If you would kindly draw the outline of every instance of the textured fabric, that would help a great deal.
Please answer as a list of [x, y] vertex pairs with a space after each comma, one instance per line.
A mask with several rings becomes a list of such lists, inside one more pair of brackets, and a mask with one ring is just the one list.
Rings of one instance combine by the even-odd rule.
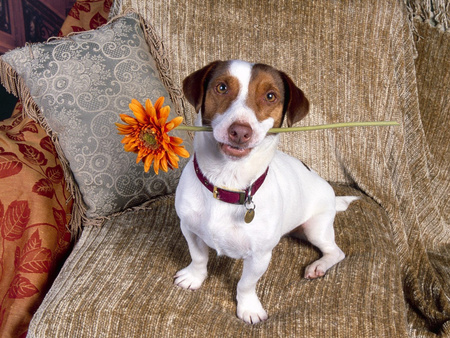
[[0, 337], [17, 337], [26, 333], [29, 321], [39, 305], [56, 274], [58, 268], [69, 252], [71, 236], [66, 224], [70, 219], [71, 205], [69, 192], [65, 188], [64, 175], [53, 144], [43, 129], [30, 119], [22, 116], [21, 105], [18, 105], [11, 118], [0, 122], [0, 291]]
[[450, 126], [450, 96], [442, 93], [449, 93], [448, 85], [450, 81], [450, 32], [443, 33], [425, 23], [415, 22], [418, 35], [418, 40], [416, 44], [419, 55], [415, 61], [417, 77], [419, 101], [422, 122], [430, 156], [433, 164], [431, 176], [435, 193], [436, 201], [443, 212], [446, 223], [450, 222], [450, 188], [449, 171], [450, 157], [450, 144], [448, 140], [450, 132], [446, 127]]
[[33, 100], [41, 110], [36, 116], [55, 138], [71, 168], [66, 168], [75, 179], [73, 190], [81, 192], [81, 197], [74, 193], [78, 204], [85, 203], [85, 217], [90, 218], [104, 217], [137, 205], [151, 198], [173, 192], [181, 172], [175, 171], [158, 175], [144, 172], [142, 163], [136, 166], [136, 155], [124, 151], [114, 122], [120, 122], [119, 113], [130, 113], [128, 105], [133, 97], [142, 103], [148, 98], [154, 101], [161, 96], [166, 97], [165, 104], [174, 107], [171, 103], [170, 97], [158, 74], [158, 67], [150, 52], [139, 17], [134, 13], [117, 19], [97, 30], [85, 32], [67, 38], [29, 46], [6, 53], [2, 58], [4, 63], [9, 64], [24, 80]]
[[[403, 315], [404, 309], [401, 281], [397, 272], [399, 268], [386, 214], [372, 199], [362, 196], [363, 200], [353, 203], [351, 212], [338, 214], [335, 225], [338, 245], [346, 252], [347, 258], [329, 271], [323, 279], [309, 281], [302, 278], [306, 266], [320, 254], [310, 245], [291, 238], [283, 238], [274, 251], [270, 266], [258, 284], [257, 292], [269, 314], [269, 320], [259, 325], [247, 325], [236, 317], [236, 286], [242, 270], [242, 261], [217, 256], [211, 251], [209, 266], [209, 276], [200, 290], [193, 292], [182, 289], [172, 284], [175, 272], [189, 263], [190, 257], [174, 209], [172, 196], [151, 204], [151, 209], [126, 213], [106, 223], [102, 228], [87, 227], [31, 325], [29, 337], [216, 337], [220, 336], [297, 337], [378, 337], [402, 337], [406, 335]], [[353, 189], [337, 187], [338, 194], [360, 194]], [[370, 227], [361, 225], [370, 223]]]
[[[441, 211], [442, 223], [436, 222], [426, 222], [422, 220], [428, 211], [427, 209], [421, 217], [422, 223], [421, 235], [429, 261], [436, 271], [437, 284], [445, 288], [447, 297], [450, 293], [450, 246], [449, 242], [450, 206], [450, 128], [450, 98], [449, 94], [450, 72], [450, 32], [444, 33], [438, 28], [433, 27], [428, 24], [416, 21], [415, 24], [418, 40], [416, 44], [418, 56], [415, 61], [418, 87], [419, 102], [424, 133], [431, 164], [430, 169], [431, 190], [435, 207]], [[423, 336], [426, 332], [427, 321], [411, 308], [408, 314], [414, 332]], [[447, 321], [446, 333], [450, 335], [450, 325]]]

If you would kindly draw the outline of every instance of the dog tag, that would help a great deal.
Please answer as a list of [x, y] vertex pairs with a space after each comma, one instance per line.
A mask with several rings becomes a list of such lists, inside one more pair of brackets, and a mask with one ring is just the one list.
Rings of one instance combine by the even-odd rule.
[[249, 223], [254, 219], [255, 215], [255, 209], [256, 207], [252, 200], [252, 196], [250, 195], [249, 195], [245, 204], [245, 206], [247, 210], [244, 217], [244, 221], [248, 224]]
[[246, 214], [245, 212], [244, 220], [246, 223], [250, 223], [254, 219], [255, 213], [254, 209], [247, 209]]

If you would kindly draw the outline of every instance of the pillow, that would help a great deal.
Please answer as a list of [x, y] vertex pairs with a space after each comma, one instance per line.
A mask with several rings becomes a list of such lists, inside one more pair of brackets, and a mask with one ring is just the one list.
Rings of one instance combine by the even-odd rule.
[[[115, 19], [98, 29], [43, 43], [30, 45], [10, 51], [1, 57], [2, 81], [7, 89], [21, 96], [27, 113], [39, 121], [51, 136], [62, 156], [71, 191], [77, 206], [73, 216], [79, 227], [83, 218], [86, 223], [93, 222], [162, 195], [173, 193], [178, 182], [181, 169], [156, 175], [152, 171], [145, 174], [142, 163], [136, 165], [136, 154], [125, 152], [114, 123], [120, 122], [119, 113], [132, 114], [128, 107], [133, 97], [142, 103], [149, 97], [154, 103], [159, 96], [165, 96], [165, 104], [171, 107], [171, 118], [176, 116], [174, 112], [181, 114], [181, 92], [171, 82], [162, 44], [150, 26], [145, 24], [138, 14], [130, 13]], [[173, 131], [173, 135], [187, 139], [187, 133]], [[180, 169], [188, 161], [180, 159]]]

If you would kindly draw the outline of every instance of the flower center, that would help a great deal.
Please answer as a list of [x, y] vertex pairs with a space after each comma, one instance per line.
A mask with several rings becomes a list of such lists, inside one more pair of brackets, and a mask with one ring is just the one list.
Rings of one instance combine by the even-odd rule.
[[156, 134], [153, 131], [145, 130], [141, 133], [140, 137], [142, 141], [144, 141], [145, 146], [150, 149], [155, 150], [159, 149], [160, 146], [156, 138]]

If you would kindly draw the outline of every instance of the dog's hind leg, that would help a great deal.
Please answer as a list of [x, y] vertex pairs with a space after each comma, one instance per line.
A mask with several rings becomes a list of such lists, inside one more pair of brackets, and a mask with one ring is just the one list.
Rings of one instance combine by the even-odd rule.
[[304, 277], [308, 279], [312, 279], [324, 276], [327, 270], [345, 258], [345, 255], [335, 242], [335, 238], [333, 224], [335, 215], [335, 211], [329, 211], [315, 216], [310, 219], [301, 226], [302, 233], [310, 243], [317, 247], [322, 253], [322, 257], [306, 267]]
[[207, 276], [207, 265], [209, 254], [209, 248], [203, 240], [181, 224], [181, 229], [187, 241], [192, 261], [187, 267], [177, 272], [174, 277], [175, 278], [174, 283], [179, 286], [185, 289], [195, 290], [199, 288]]

